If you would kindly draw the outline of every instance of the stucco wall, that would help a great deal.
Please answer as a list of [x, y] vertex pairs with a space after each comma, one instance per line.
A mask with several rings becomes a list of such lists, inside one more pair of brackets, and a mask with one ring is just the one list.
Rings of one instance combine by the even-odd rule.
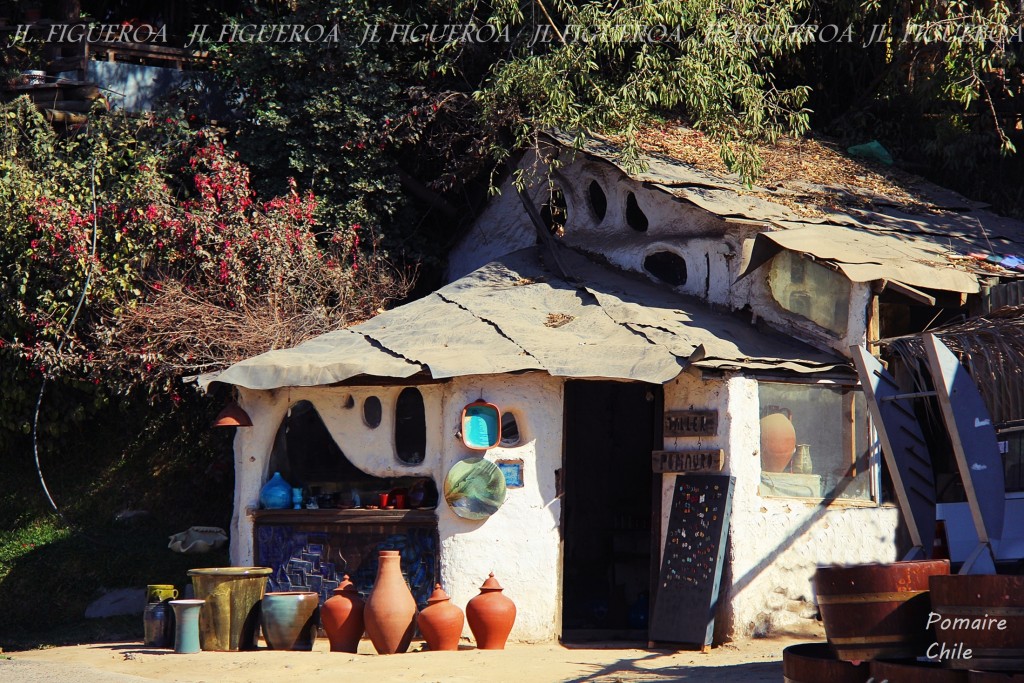
[[[331, 435], [353, 464], [369, 474], [380, 476], [431, 475], [441, 491], [447, 470], [458, 460], [481, 454], [467, 448], [456, 438], [462, 407], [481, 397], [516, 415], [521, 435], [520, 446], [494, 449], [485, 452], [488, 459], [519, 458], [524, 461], [524, 488], [508, 490], [505, 504], [487, 521], [470, 521], [457, 517], [442, 500], [436, 509], [441, 547], [440, 580], [456, 604], [463, 608], [492, 570], [520, 610], [511, 637], [515, 641], [550, 641], [559, 634], [560, 552], [559, 528], [560, 502], [555, 495], [555, 470], [561, 466], [562, 422], [562, 381], [541, 374], [458, 379], [449, 383], [422, 386], [427, 425], [426, 461], [416, 466], [403, 465], [394, 456], [394, 404], [402, 387], [370, 388], [296, 388], [273, 391], [240, 390], [240, 402], [252, 419], [253, 427], [237, 430], [235, 445], [236, 484], [235, 509], [231, 533], [231, 561], [238, 566], [254, 562], [253, 521], [248, 512], [257, 508], [260, 488], [271, 473], [267, 471], [275, 435], [289, 405], [308, 399], [317, 409]], [[373, 430], [362, 420], [362, 401], [371, 394], [380, 398], [384, 407], [382, 423]], [[349, 395], [355, 400], [352, 408], [345, 407]]]

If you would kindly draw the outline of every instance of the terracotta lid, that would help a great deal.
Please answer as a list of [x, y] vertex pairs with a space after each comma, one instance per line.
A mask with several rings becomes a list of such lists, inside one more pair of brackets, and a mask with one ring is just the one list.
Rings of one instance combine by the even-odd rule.
[[481, 587], [480, 591], [502, 591], [503, 589], [495, 578], [492, 571]]
[[358, 595], [358, 592], [354, 584], [350, 579], [349, 574], [344, 574], [342, 581], [333, 592], [336, 594], [343, 594], [349, 596], [354, 594]]
[[439, 583], [436, 583], [433, 592], [427, 601], [428, 605], [450, 600], [450, 596], [442, 589]]

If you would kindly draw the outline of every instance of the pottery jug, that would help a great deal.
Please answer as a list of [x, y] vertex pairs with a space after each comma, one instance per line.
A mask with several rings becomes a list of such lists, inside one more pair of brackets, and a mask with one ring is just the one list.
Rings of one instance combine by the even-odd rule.
[[480, 594], [470, 600], [466, 608], [466, 617], [479, 649], [503, 649], [513, 626], [516, 614], [516, 608], [512, 600], [502, 594], [503, 589], [496, 580], [492, 572], [481, 587]]
[[266, 592], [261, 602], [261, 624], [264, 638], [269, 648], [277, 650], [312, 650], [317, 631], [319, 597], [317, 593], [306, 591]]
[[408, 648], [413, 634], [416, 611], [415, 601], [401, 572], [400, 559], [400, 552], [396, 550], [381, 550], [379, 556], [379, 566], [375, 585], [365, 607], [364, 616], [366, 633], [379, 654], [391, 654], [405, 652]]
[[342, 583], [333, 592], [333, 596], [324, 603], [321, 609], [321, 620], [330, 644], [330, 651], [355, 653], [364, 630], [364, 615], [365, 603], [356, 590], [348, 575], [344, 575]]
[[275, 472], [272, 478], [260, 489], [259, 500], [261, 507], [268, 509], [285, 509], [291, 507], [292, 495], [292, 487], [281, 476], [279, 472]]
[[760, 420], [761, 438], [761, 455], [762, 469], [767, 472], [782, 472], [791, 459], [796, 448], [796, 432], [790, 419], [783, 413], [771, 413]]
[[434, 651], [445, 650], [457, 650], [465, 619], [463, 613], [456, 605], [452, 604], [449, 597], [439, 584], [435, 584], [435, 589], [428, 600], [428, 606], [417, 615], [417, 624], [430, 650]]

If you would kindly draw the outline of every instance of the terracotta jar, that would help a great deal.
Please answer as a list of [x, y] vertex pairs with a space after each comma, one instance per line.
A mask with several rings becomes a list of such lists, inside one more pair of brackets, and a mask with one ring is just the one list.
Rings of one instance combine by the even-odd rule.
[[470, 600], [466, 608], [466, 617], [479, 649], [503, 649], [513, 626], [516, 614], [516, 608], [512, 600], [502, 594], [503, 588], [499, 585], [492, 572], [481, 587], [480, 594]]
[[767, 472], [782, 472], [788, 464], [796, 449], [796, 435], [794, 427], [790, 419], [784, 413], [773, 413], [762, 418], [760, 422], [761, 436], [761, 455], [762, 469]]
[[333, 596], [324, 603], [321, 609], [321, 620], [330, 644], [330, 651], [355, 653], [364, 631], [364, 615], [365, 603], [356, 590], [348, 575], [344, 575], [342, 583], [333, 592]]
[[400, 559], [400, 552], [395, 550], [382, 550], [379, 555], [379, 566], [375, 585], [365, 606], [364, 615], [366, 633], [379, 654], [391, 654], [407, 652], [415, 627], [416, 604], [411, 592], [401, 572]]
[[457, 650], [465, 620], [463, 613], [457, 606], [451, 603], [450, 598], [439, 584], [435, 584], [435, 589], [428, 601], [428, 606], [421, 611], [417, 617], [417, 624], [430, 650], [434, 651], [445, 650]]

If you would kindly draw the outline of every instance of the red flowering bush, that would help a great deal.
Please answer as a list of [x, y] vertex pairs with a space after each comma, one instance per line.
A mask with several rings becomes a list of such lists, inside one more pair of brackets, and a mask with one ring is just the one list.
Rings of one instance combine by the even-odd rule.
[[[0, 243], [0, 385], [8, 383], [24, 388], [24, 380], [44, 374], [57, 379], [122, 392], [140, 388], [177, 396], [183, 375], [210, 370], [265, 350], [296, 344], [311, 336], [372, 316], [389, 300], [406, 292], [408, 284], [389, 269], [364, 235], [360, 245], [360, 226], [321, 226], [316, 197], [292, 183], [288, 194], [269, 198], [256, 197], [250, 186], [249, 170], [209, 131], [193, 131], [171, 118], [128, 119], [115, 116], [97, 117], [85, 134], [59, 138], [25, 99], [0, 107]], [[21, 416], [2, 424], [16, 428], [24, 424]]]

